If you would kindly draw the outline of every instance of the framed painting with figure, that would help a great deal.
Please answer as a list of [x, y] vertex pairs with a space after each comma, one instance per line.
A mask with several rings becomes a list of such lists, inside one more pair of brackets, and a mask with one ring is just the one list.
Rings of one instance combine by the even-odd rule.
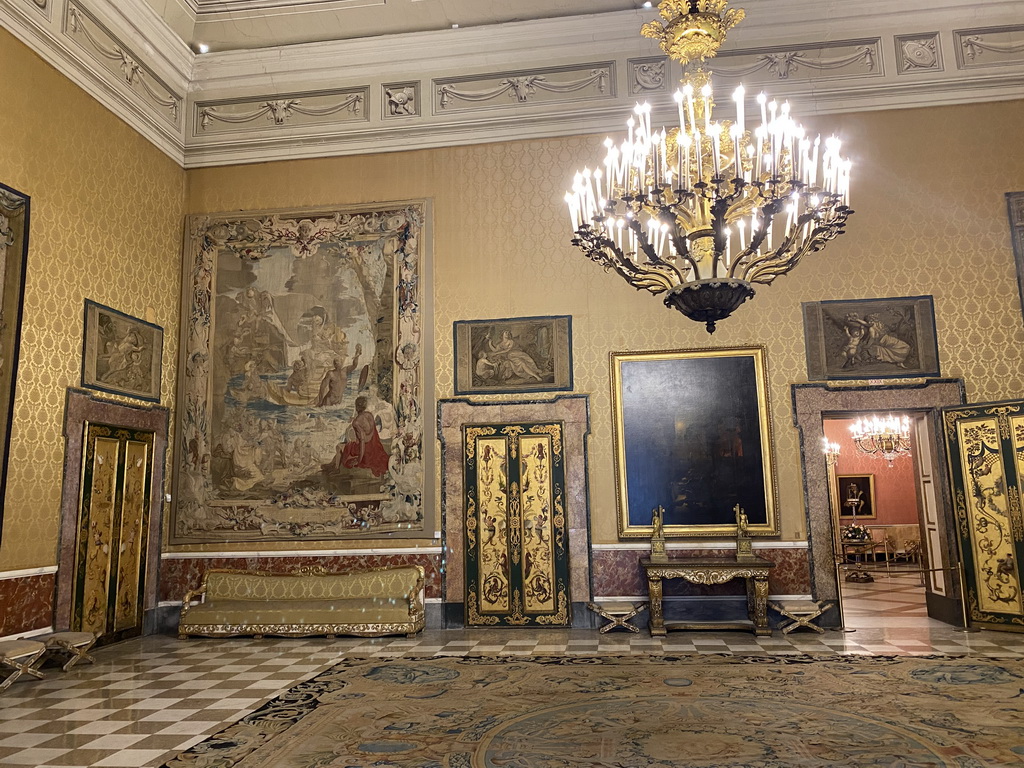
[[163, 331], [160, 326], [142, 320], [90, 300], [86, 299], [84, 317], [84, 340], [82, 378], [83, 386], [98, 390], [154, 402], [160, 402], [161, 371]]
[[931, 296], [811, 302], [802, 303], [808, 375], [810, 381], [888, 378], [934, 377], [940, 374], [935, 326], [933, 300]]
[[624, 537], [652, 537], [652, 509], [663, 507], [662, 527], [666, 537], [693, 537], [713, 535], [736, 535], [737, 505], [746, 513], [749, 535], [764, 536], [778, 534], [769, 404], [766, 383], [765, 350], [759, 347], [647, 352], [611, 353], [611, 381], [619, 536]]
[[572, 389], [571, 316], [546, 316], [503, 319], [460, 321], [454, 322], [455, 394], [479, 394], [560, 391]]
[[873, 474], [862, 474], [858, 475], [836, 475], [836, 481], [837, 485], [835, 490], [839, 511], [839, 516], [844, 523], [853, 523], [855, 518], [859, 520], [876, 518], [876, 509], [874, 505], [874, 491]]
[[320, 209], [238, 212], [190, 217], [184, 271], [175, 504], [171, 512], [170, 542], [322, 541], [389, 536], [431, 537], [433, 502], [424, 479], [432, 465], [433, 423], [423, 412], [432, 395], [432, 381], [425, 376], [424, 350], [433, 350], [430, 277], [426, 249], [429, 242], [429, 204], [422, 200]]
[[0, 541], [2, 541], [3, 515], [11, 429], [14, 413], [15, 391], [18, 369], [26, 268], [28, 252], [30, 213], [30, 197], [0, 183], [0, 402], [4, 411], [4, 417], [0, 422]]

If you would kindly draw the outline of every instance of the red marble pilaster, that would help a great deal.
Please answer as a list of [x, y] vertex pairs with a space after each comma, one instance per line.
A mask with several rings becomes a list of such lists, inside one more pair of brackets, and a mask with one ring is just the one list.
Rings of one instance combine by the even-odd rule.
[[0, 579], [0, 637], [18, 634], [51, 627], [53, 620], [53, 604], [55, 589], [55, 574], [41, 574], [29, 576], [5, 579]]
[[[592, 559], [593, 591], [595, 598], [606, 596], [640, 596], [646, 594], [647, 588], [639, 563], [639, 558], [649, 556], [647, 551], [631, 549], [627, 550], [602, 550], [594, 550]], [[807, 549], [782, 548], [778, 549], [758, 548], [754, 553], [776, 564], [769, 576], [769, 592], [774, 595], [811, 594]], [[739, 580], [723, 585], [709, 586], [689, 584], [681, 581], [673, 582], [672, 593], [680, 595], [731, 594], [743, 594], [744, 584]], [[732, 557], [735, 553], [732, 549], [709, 549], [670, 553], [671, 557], [678, 558], [702, 556]]]

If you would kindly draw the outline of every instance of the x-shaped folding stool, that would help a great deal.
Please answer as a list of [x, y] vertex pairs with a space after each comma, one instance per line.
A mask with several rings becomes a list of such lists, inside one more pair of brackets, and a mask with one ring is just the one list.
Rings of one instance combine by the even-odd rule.
[[90, 632], [61, 631], [43, 638], [48, 655], [69, 657], [61, 669], [66, 672], [80, 660], [94, 663], [94, 658], [87, 653], [97, 641], [96, 634]]
[[648, 607], [647, 602], [611, 602], [600, 604], [591, 602], [587, 604], [588, 608], [610, 622], [599, 629], [599, 633], [606, 633], [617, 627], [624, 628], [634, 633], [639, 633], [640, 629], [628, 622]]
[[771, 602], [772, 607], [783, 616], [792, 620], [789, 624], [782, 627], [783, 634], [787, 634], [800, 627], [807, 627], [819, 633], [824, 633], [824, 629], [816, 625], [814, 621], [833, 606], [833, 603], [808, 600], [788, 600], [788, 601]]
[[0, 691], [4, 690], [25, 673], [40, 679], [44, 677], [43, 673], [32, 667], [46, 651], [46, 646], [42, 643], [34, 640], [24, 639], [16, 639], [0, 641], [0, 667], [5, 667], [12, 670], [0, 684]]

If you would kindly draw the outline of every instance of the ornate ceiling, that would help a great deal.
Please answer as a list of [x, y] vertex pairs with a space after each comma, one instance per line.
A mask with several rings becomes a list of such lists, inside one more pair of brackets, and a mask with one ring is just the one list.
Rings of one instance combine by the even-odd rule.
[[[638, 28], [658, 13], [635, 0], [63, 0], [0, 0], [0, 23], [184, 167], [411, 149], [550, 136], [621, 131], [625, 114], [639, 101], [651, 102], [655, 122], [676, 109], [671, 96], [681, 73]], [[957, 0], [735, 0], [748, 18], [733, 30], [714, 63], [715, 80], [728, 90], [738, 84], [792, 101], [795, 115], [906, 108], [1021, 98], [1024, 93], [1024, 0], [979, 0], [968, 6]], [[208, 53], [196, 54], [200, 41], [211, 47]]]
[[602, 13], [640, 8], [644, 0], [144, 0], [188, 45], [195, 48], [201, 43], [216, 51], [262, 48], [295, 44], [433, 31], [447, 29], [485, 26], [514, 22]]

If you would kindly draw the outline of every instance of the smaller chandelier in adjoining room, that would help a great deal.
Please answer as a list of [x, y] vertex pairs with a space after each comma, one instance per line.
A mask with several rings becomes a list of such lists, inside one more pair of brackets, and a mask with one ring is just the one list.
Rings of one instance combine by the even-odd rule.
[[910, 422], [907, 416], [899, 417], [891, 414], [884, 417], [875, 415], [858, 419], [851, 427], [852, 438], [858, 450], [873, 457], [885, 459], [889, 467], [893, 467], [893, 461], [897, 458], [910, 455]]
[[752, 283], [767, 284], [793, 268], [805, 254], [819, 250], [842, 232], [849, 213], [850, 162], [839, 156], [839, 138], [811, 138], [792, 117], [789, 102], [778, 103], [762, 93], [755, 100], [748, 129], [748, 98], [742, 86], [734, 90], [735, 120], [712, 120], [713, 96], [710, 73], [702, 68], [703, 59], [713, 57], [729, 29], [745, 17], [741, 9], [727, 9], [728, 0], [662, 0], [658, 7], [665, 22], [650, 22], [641, 29], [643, 35], [658, 39], [663, 52], [683, 64], [685, 75], [675, 97], [676, 128], [653, 130], [650, 104], [637, 105], [627, 124], [627, 137], [618, 145], [606, 138], [607, 153], [602, 166], [577, 172], [571, 192], [566, 195], [575, 236], [572, 241], [591, 261], [616, 272], [636, 289], [665, 295], [664, 304], [705, 325], [708, 331], [753, 295]]

